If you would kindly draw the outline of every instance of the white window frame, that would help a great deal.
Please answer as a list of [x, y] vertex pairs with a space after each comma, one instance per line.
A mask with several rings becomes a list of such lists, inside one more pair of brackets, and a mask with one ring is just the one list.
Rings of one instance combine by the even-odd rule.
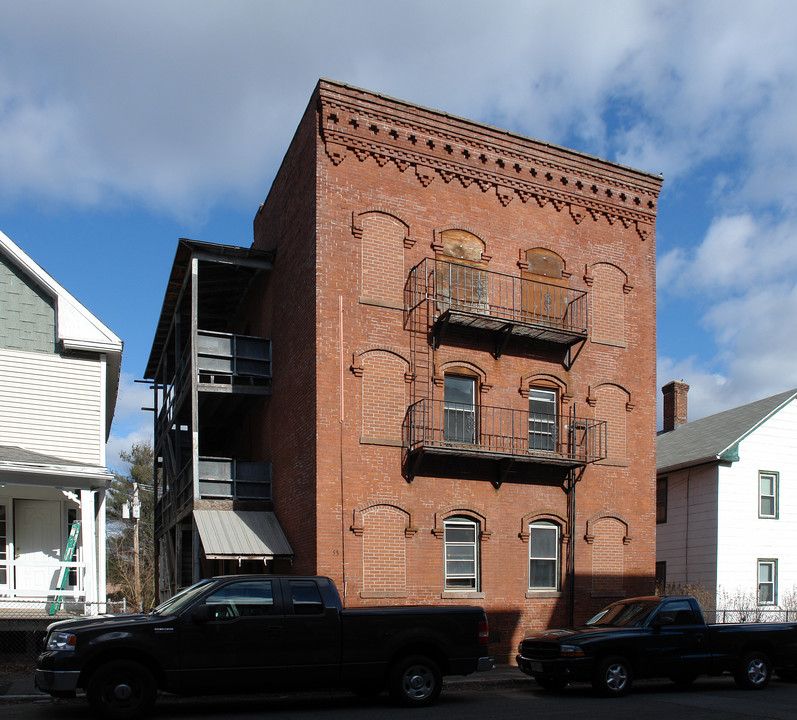
[[[759, 471], [758, 476], [758, 517], [764, 519], [777, 519], [779, 507], [778, 499], [779, 481], [779, 475], [777, 472], [765, 471]], [[763, 505], [765, 500], [770, 500], [772, 504], [772, 513], [764, 512]], [[762, 485], [765, 480], [770, 483], [770, 488], [766, 489], [771, 491], [765, 493]]]
[[[759, 559], [757, 562], [757, 601], [758, 605], [777, 605], [777, 559]], [[767, 594], [762, 598], [762, 590]], [[762, 581], [762, 571], [764, 571], [764, 577]]]
[[[557, 432], [557, 394], [556, 389], [531, 387], [529, 391], [528, 441], [530, 451], [556, 452], [558, 443]], [[534, 402], [547, 404], [550, 408], [549, 412], [536, 412], [531, 408]]]
[[10, 563], [10, 549], [9, 541], [11, 526], [11, 520], [9, 510], [9, 505], [4, 502], [0, 502], [0, 588], [8, 588], [12, 573], [12, 569]]
[[[479, 545], [480, 527], [479, 523], [471, 518], [463, 516], [456, 516], [444, 520], [444, 563], [445, 591], [478, 592], [480, 589], [480, 570]], [[449, 536], [449, 531], [468, 531], [471, 536], [468, 540], [460, 538], [455, 540]], [[463, 572], [461, 568], [455, 568], [455, 564], [461, 565], [469, 562], [472, 566], [472, 571]]]
[[[560, 587], [560, 562], [561, 532], [558, 524], [544, 520], [529, 523], [529, 571], [528, 582], [530, 591], [558, 591]], [[535, 563], [553, 564], [554, 572], [553, 571], [554, 580], [553, 585], [533, 585], [534, 574], [533, 567]], [[535, 549], [534, 537], [536, 533], [554, 533], [554, 555], [544, 555], [539, 552], [538, 547]]]

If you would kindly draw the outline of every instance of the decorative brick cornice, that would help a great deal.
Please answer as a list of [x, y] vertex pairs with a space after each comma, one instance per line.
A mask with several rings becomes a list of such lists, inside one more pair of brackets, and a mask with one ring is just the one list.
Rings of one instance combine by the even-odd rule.
[[634, 225], [642, 240], [653, 234], [660, 180], [652, 176], [551, 145], [347, 87], [323, 83], [320, 95], [320, 135], [330, 161], [337, 166], [352, 155], [362, 161], [370, 157], [383, 167], [390, 160], [403, 172], [412, 167], [421, 186], [428, 187], [435, 181], [449, 183], [456, 178], [465, 188], [475, 182], [484, 193], [491, 190], [502, 207], [517, 199], [524, 204], [533, 200], [541, 206], [551, 203], [559, 212], [566, 207], [576, 224], [602, 217], [612, 224], [618, 220], [626, 227]]

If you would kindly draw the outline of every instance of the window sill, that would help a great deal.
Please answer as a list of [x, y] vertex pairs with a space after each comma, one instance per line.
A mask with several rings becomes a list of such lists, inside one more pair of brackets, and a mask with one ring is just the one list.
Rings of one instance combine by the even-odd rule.
[[358, 299], [359, 303], [366, 305], [404, 311], [405, 307], [403, 302], [398, 302], [360, 296]]
[[393, 447], [403, 447], [403, 441], [399, 439], [368, 437], [359, 437], [359, 443], [363, 445], [375, 445]]
[[477, 600], [484, 599], [486, 595], [482, 592], [464, 591], [445, 591], [441, 593], [441, 599], [455, 599], [460, 600], [464, 599], [473, 600]]
[[528, 590], [525, 594], [526, 599], [556, 599], [561, 598], [562, 594], [561, 591], [549, 590]]
[[409, 595], [404, 591], [361, 591], [358, 596], [363, 599], [382, 599], [401, 598], [405, 598]]

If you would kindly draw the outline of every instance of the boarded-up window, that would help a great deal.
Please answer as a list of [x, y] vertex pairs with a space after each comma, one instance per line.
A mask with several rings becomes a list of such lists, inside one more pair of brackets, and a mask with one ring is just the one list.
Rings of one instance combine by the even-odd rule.
[[593, 342], [625, 347], [626, 342], [625, 333], [625, 296], [624, 287], [626, 283], [626, 276], [620, 269], [613, 265], [605, 263], [599, 263], [592, 267], [593, 285], [591, 295], [591, 338]]
[[362, 434], [365, 438], [401, 441], [402, 422], [408, 406], [405, 374], [408, 369], [406, 362], [395, 354], [383, 351], [373, 351], [363, 357]]
[[377, 505], [363, 512], [363, 591], [369, 593], [392, 593], [401, 594], [406, 591], [406, 540], [405, 535], [406, 515], [397, 508], [387, 505]]
[[405, 226], [398, 220], [384, 213], [373, 212], [362, 216], [361, 260], [362, 278], [361, 294], [365, 298], [393, 303], [403, 303], [403, 293], [405, 269], [404, 264], [404, 239], [406, 235]]
[[615, 592], [621, 592], [623, 588], [625, 525], [614, 518], [604, 518], [594, 523], [593, 530], [592, 561], [592, 586], [594, 591]]
[[628, 395], [623, 389], [614, 385], [603, 385], [596, 389], [595, 394], [596, 399], [595, 414], [596, 420], [606, 421], [607, 447], [607, 460], [625, 462], [627, 455], [627, 409]]

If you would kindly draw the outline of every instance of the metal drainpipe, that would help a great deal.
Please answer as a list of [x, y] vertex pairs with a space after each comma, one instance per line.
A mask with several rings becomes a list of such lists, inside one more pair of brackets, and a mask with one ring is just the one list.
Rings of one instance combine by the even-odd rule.
[[570, 470], [568, 474], [568, 522], [569, 528], [568, 563], [568, 624], [570, 627], [574, 626], [575, 580], [575, 525], [576, 503], [576, 489], [575, 470]]

